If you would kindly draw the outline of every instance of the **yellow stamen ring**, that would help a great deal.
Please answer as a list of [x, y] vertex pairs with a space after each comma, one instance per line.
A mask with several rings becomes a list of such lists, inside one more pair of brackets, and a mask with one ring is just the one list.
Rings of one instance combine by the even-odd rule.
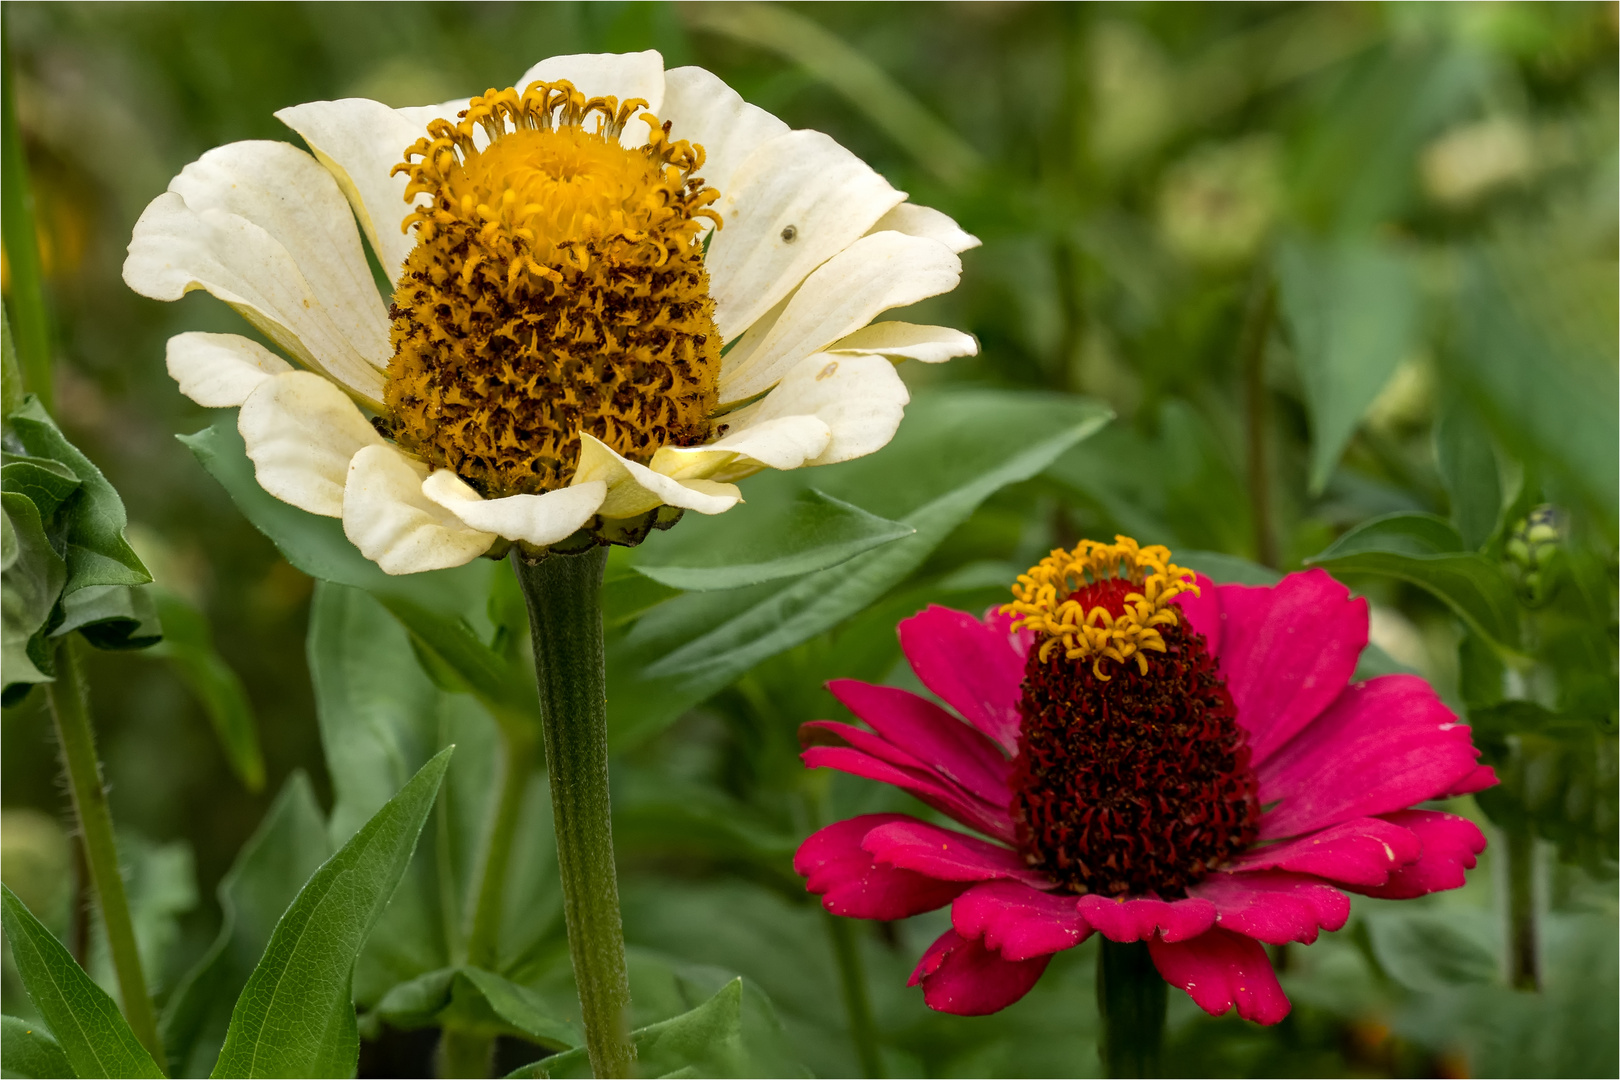
[[[1109, 679], [1100, 666], [1105, 658], [1122, 664], [1133, 659], [1144, 676], [1148, 670], [1146, 651], [1164, 652], [1166, 647], [1158, 627], [1179, 624], [1181, 612], [1171, 601], [1184, 592], [1200, 595], [1193, 572], [1170, 563], [1170, 550], [1159, 544], [1143, 548], [1130, 538], [1119, 534], [1112, 545], [1083, 539], [1072, 552], [1058, 548], [1020, 577], [1012, 589], [1015, 600], [1001, 607], [1000, 612], [1019, 616], [1013, 627], [1031, 629], [1043, 636], [1038, 657], [1044, 662], [1060, 647], [1069, 660], [1092, 660], [1094, 674], [1100, 679]], [[1111, 599], [1122, 608], [1117, 614], [1098, 602], [1100, 587], [1111, 584]], [[1135, 586], [1121, 595], [1121, 588]]]

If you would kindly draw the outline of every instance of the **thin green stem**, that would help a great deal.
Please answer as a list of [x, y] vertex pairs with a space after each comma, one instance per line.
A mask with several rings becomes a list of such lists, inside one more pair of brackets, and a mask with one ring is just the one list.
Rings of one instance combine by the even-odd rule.
[[522, 733], [507, 731], [503, 733], [502, 777], [495, 813], [479, 873], [479, 885], [467, 947], [469, 965], [497, 971], [499, 937], [503, 920], [505, 895], [513, 843], [530, 777], [534, 769], [536, 748], [534, 739]]
[[12, 61], [9, 36], [6, 32], [0, 64], [0, 239], [4, 245], [8, 265], [13, 335], [26, 389], [37, 395], [48, 410], [53, 406], [49, 328], [30, 180], [16, 112]]
[[532, 563], [514, 548], [512, 562], [528, 605], [534, 649], [565, 918], [589, 1059], [596, 1077], [630, 1077], [635, 1054], [628, 1033], [629, 992], [610, 823], [604, 656], [599, 595], [608, 549], [597, 547], [578, 555], [550, 555]]
[[135, 1035], [159, 1064], [166, 1061], [143, 972], [119, 864], [112, 823], [89, 715], [86, 690], [75, 639], [71, 636], [56, 648], [56, 681], [47, 684], [48, 699], [78, 821], [91, 882], [96, 893], [126, 1017]]
[[495, 1039], [493, 1035], [448, 1025], [442, 1030], [437, 1050], [438, 1076], [448, 1078], [482, 1078], [491, 1076], [493, 1069]]
[[1510, 985], [1519, 990], [1540, 991], [1541, 983], [1536, 905], [1536, 840], [1528, 820], [1515, 821], [1504, 830], [1508, 903], [1508, 952]]
[[850, 1033], [864, 1077], [883, 1078], [885, 1074], [867, 989], [865, 972], [854, 925], [851, 920], [822, 911], [838, 967], [842, 994], [849, 1023]]
[[1113, 1078], [1157, 1077], [1162, 1075], [1162, 1046], [1167, 1004], [1167, 985], [1155, 967], [1146, 942], [1119, 944], [1100, 937], [1097, 971], [1097, 1002], [1103, 1026], [1100, 1050], [1106, 1076]]

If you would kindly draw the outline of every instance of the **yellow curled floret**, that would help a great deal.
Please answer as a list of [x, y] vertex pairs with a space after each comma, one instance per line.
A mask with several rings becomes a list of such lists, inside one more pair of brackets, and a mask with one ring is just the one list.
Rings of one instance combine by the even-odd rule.
[[[1160, 544], [1141, 548], [1133, 538], [1117, 535], [1113, 544], [1082, 539], [1072, 551], [1057, 548], [1018, 579], [1012, 590], [1015, 600], [999, 608], [1002, 613], [1018, 616], [1013, 627], [1032, 629], [1042, 636], [1038, 656], [1044, 663], [1060, 648], [1069, 660], [1092, 660], [1093, 672], [1099, 679], [1110, 679], [1100, 666], [1106, 658], [1122, 664], [1133, 659], [1144, 676], [1148, 670], [1146, 651], [1164, 652], [1166, 647], [1159, 627], [1179, 624], [1180, 609], [1171, 602], [1182, 593], [1200, 594], [1193, 571], [1169, 563], [1170, 551]], [[1112, 599], [1123, 609], [1117, 614], [1097, 601], [1105, 583], [1115, 582]], [[1118, 596], [1119, 588], [1132, 586], [1130, 591]]]

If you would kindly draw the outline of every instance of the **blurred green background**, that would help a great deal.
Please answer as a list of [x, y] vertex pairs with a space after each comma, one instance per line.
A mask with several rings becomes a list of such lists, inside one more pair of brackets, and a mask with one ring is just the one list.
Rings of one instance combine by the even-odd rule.
[[[134, 296], [118, 276], [134, 219], [184, 164], [224, 141], [295, 138], [271, 114], [297, 102], [356, 95], [409, 106], [504, 85], [545, 54], [658, 48], [669, 66], [699, 63], [793, 126], [826, 130], [920, 202], [946, 210], [985, 243], [965, 256], [962, 287], [902, 317], [960, 327], [979, 336], [981, 356], [904, 374], [920, 394], [939, 382], [1081, 394], [1108, 402], [1119, 418], [1035, 479], [1004, 490], [961, 525], [879, 614], [888, 625], [929, 599], [988, 604], [985, 582], [1079, 536], [1113, 534], [1246, 560], [1206, 566], [1297, 568], [1349, 528], [1393, 511], [1435, 512], [1516, 577], [1533, 665], [1503, 680], [1447, 607], [1422, 587], [1383, 575], [1348, 579], [1374, 601], [1373, 639], [1393, 662], [1425, 673], [1458, 710], [1492, 710], [1503, 694], [1538, 703], [1558, 724], [1482, 736], [1522, 773], [1489, 816], [1535, 833], [1544, 974], [1539, 994], [1505, 985], [1501, 864], [1494, 846], [1464, 891], [1401, 907], [1360, 900], [1350, 929], [1279, 958], [1296, 1013], [1276, 1030], [1205, 1018], [1178, 996], [1172, 1012], [1176, 1072], [1218, 1075], [1615, 1075], [1615, 717], [1617, 20], [1615, 4], [611, 4], [3, 4], [53, 321], [59, 421], [123, 493], [136, 546], [162, 586], [205, 611], [256, 713], [268, 783], [246, 790], [177, 669], [135, 654], [93, 654], [96, 719], [142, 922], [166, 959], [154, 977], [160, 996], [211, 940], [221, 918], [213, 890], [287, 776], [302, 768], [331, 805], [303, 645], [313, 585], [256, 532], [174, 437], [211, 422], [164, 374], [163, 341], [183, 329], [244, 330], [225, 305], [199, 294], [167, 306]], [[828, 675], [890, 673], [892, 639], [854, 669], [829, 667], [859, 639], [846, 630], [775, 657], [624, 755], [615, 775], [630, 944], [687, 965], [745, 973], [772, 996], [797, 1058], [819, 1075], [854, 1072], [829, 933], [787, 866], [810, 806], [882, 808], [860, 785], [805, 780], [795, 764], [794, 725], [834, 708], [816, 687]], [[889, 1071], [933, 1075], [1088, 1075], [1096, 1070], [1088, 949], [1063, 956], [1027, 1001], [991, 1019], [931, 1016], [903, 980], [938, 920], [858, 929]], [[3, 717], [4, 878], [71, 941], [83, 937], [48, 717], [38, 694]], [[362, 1074], [409, 1075], [426, 1060], [422, 1037], [372, 1026]], [[1546, 504], [1558, 538], [1543, 554], [1515, 555], [1515, 527]], [[666, 821], [657, 809], [678, 789], [711, 818]], [[27, 1011], [8, 978], [5, 1012]]]

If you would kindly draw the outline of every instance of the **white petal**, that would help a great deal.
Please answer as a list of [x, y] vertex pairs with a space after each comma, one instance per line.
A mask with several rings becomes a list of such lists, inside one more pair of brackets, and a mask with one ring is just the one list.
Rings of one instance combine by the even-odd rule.
[[[401, 231], [401, 223], [410, 209], [403, 198], [409, 181], [405, 175], [389, 176], [391, 169], [403, 160], [405, 150], [426, 134], [426, 123], [440, 114], [441, 107], [427, 107], [423, 110], [396, 110], [370, 99], [349, 99], [311, 102], [279, 110], [275, 115], [304, 139], [321, 163], [331, 172], [359, 219], [381, 265], [392, 281], [397, 281], [402, 264], [414, 245], [414, 237]], [[416, 114], [425, 111], [428, 115], [418, 123]], [[465, 108], [464, 101], [456, 103], [456, 109]]]
[[423, 493], [423, 482], [428, 472], [427, 466], [408, 457], [385, 443], [362, 449], [349, 464], [342, 508], [344, 530], [352, 544], [389, 574], [407, 574], [463, 565], [487, 551], [496, 538], [493, 533], [469, 528], [456, 514], [434, 502]]
[[672, 123], [672, 138], [689, 140], [704, 147], [706, 161], [700, 173], [708, 184], [723, 194], [730, 190], [737, 171], [748, 156], [763, 143], [790, 131], [788, 125], [770, 113], [748, 103], [734, 90], [712, 73], [700, 67], [681, 67], [665, 72], [665, 100], [656, 115]]
[[650, 465], [654, 471], [683, 480], [706, 479], [735, 482], [768, 467], [781, 470], [797, 468], [823, 454], [831, 443], [832, 433], [824, 421], [813, 415], [778, 416], [762, 420], [752, 413], [741, 421], [734, 419], [749, 411], [741, 410], [728, 418], [730, 433], [713, 443], [693, 448], [663, 447], [656, 452]]
[[[576, 54], [550, 57], [529, 68], [514, 85], [520, 94], [532, 82], [566, 79], [587, 97], [614, 96], [621, 102], [634, 98], [643, 98], [647, 103], [646, 110], [659, 116], [665, 93], [665, 77], [662, 55], [653, 49], [644, 52], [619, 54]], [[620, 141], [626, 146], [640, 146], [646, 143], [649, 130], [646, 124], [633, 117], [625, 128]]]
[[978, 355], [978, 342], [971, 335], [946, 327], [920, 325], [897, 321], [887, 321], [872, 324], [844, 337], [828, 347], [827, 352], [867, 353], [885, 356], [892, 360], [911, 359], [926, 363], [940, 363], [955, 357]]
[[741, 430], [766, 425], [786, 417], [813, 417], [826, 425], [830, 437], [823, 451], [805, 459], [804, 465], [824, 465], [864, 456], [889, 443], [898, 427], [910, 395], [891, 362], [879, 355], [822, 353], [803, 358], [761, 401], [730, 415]]
[[257, 328], [306, 365], [329, 375], [367, 404], [378, 405], [390, 352], [386, 313], [364, 261], [352, 215], [331, 175], [307, 154], [281, 143], [237, 143], [211, 151], [176, 177], [170, 190], [151, 202], [136, 225], [123, 271], [126, 283], [137, 292], [156, 299], [174, 300], [199, 287], [232, 305]]
[[943, 244], [955, 253], [979, 247], [982, 241], [966, 232], [949, 216], [933, 208], [906, 202], [895, 206], [872, 226], [870, 232], [894, 231], [935, 240]]
[[705, 260], [716, 305], [716, 323], [724, 341], [729, 343], [787, 295], [814, 269], [856, 241], [887, 211], [905, 198], [865, 163], [824, 134], [812, 131], [792, 131], [761, 144], [742, 163], [716, 206], [725, 223], [715, 235]]
[[169, 338], [166, 350], [166, 364], [169, 375], [177, 382], [182, 393], [195, 402], [209, 408], [235, 407], [242, 405], [252, 391], [273, 376], [294, 370], [289, 364], [257, 343], [240, 335], [188, 332]]
[[260, 485], [276, 498], [312, 513], [332, 517], [342, 516], [346, 478], [351, 458], [362, 448], [384, 443], [348, 396], [326, 379], [309, 372], [291, 371], [270, 378], [247, 396], [238, 415], [238, 426]]
[[597, 512], [607, 519], [632, 517], [664, 504], [711, 515], [724, 512], [741, 500], [741, 493], [734, 485], [702, 479], [683, 481], [662, 474], [625, 458], [591, 435], [581, 432], [582, 449], [573, 484], [578, 485], [598, 481], [606, 482], [608, 493]]
[[582, 527], [595, 515], [607, 492], [606, 484], [600, 481], [585, 483], [538, 495], [522, 494], [486, 500], [449, 469], [434, 470], [422, 486], [423, 494], [438, 505], [452, 512], [468, 527], [542, 547], [561, 541]]
[[719, 389], [720, 404], [742, 401], [768, 389], [799, 361], [864, 327], [880, 312], [953, 290], [960, 277], [960, 259], [943, 245], [931, 240], [888, 231], [862, 237], [811, 274], [772, 323], [755, 327], [724, 357]]

